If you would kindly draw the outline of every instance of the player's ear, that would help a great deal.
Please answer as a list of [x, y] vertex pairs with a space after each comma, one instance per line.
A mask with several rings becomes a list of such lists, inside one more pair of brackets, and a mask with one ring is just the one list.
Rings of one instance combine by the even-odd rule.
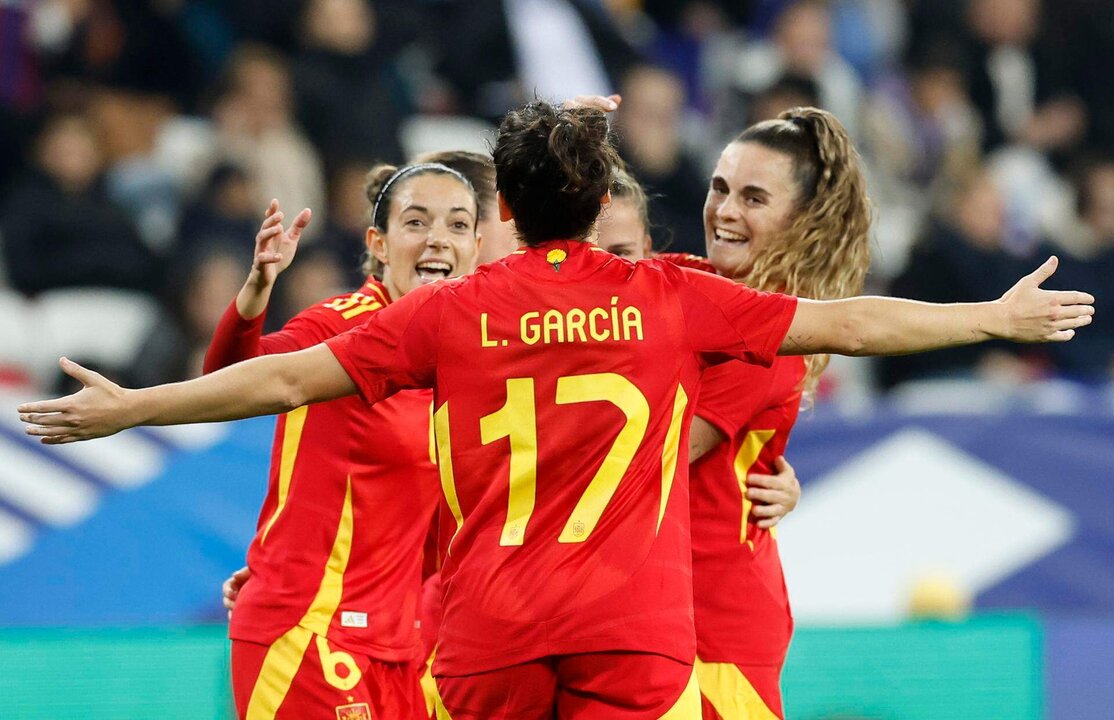
[[610, 188], [601, 196], [600, 201], [601, 206], [607, 205], [611, 203], [612, 199]]
[[383, 265], [387, 265], [387, 251], [385, 235], [377, 228], [373, 226], [367, 229], [365, 239], [365, 244], [369, 253]]
[[499, 215], [501, 223], [514, 220], [513, 215], [502, 193], [498, 191], [496, 193], [496, 198], [499, 210]]

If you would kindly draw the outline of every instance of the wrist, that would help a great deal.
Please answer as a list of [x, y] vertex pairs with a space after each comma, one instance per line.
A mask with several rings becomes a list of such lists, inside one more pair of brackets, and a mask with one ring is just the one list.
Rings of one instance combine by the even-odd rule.
[[1011, 323], [1008, 306], [1000, 300], [978, 304], [981, 314], [978, 324], [979, 329], [984, 337], [981, 339], [1008, 339], [1010, 335]]
[[136, 389], [118, 388], [118, 409], [117, 416], [121, 425], [121, 430], [144, 424], [149, 419], [143, 416], [143, 409], [148, 406], [142, 400], [142, 389]]
[[259, 273], [260, 278], [254, 281], [251, 274], [236, 298], [236, 308], [241, 317], [246, 320], [252, 320], [256, 318], [266, 310], [274, 284], [261, 277], [263, 273]]

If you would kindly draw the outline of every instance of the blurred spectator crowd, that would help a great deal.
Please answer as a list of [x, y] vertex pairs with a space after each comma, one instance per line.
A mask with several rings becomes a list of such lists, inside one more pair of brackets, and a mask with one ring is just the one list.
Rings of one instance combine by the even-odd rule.
[[1114, 369], [1114, 39], [1114, 6], [1106, 0], [18, 0], [0, 4], [0, 383], [56, 384], [53, 359], [60, 351], [102, 367], [126, 383], [147, 384], [194, 376], [216, 321], [247, 275], [258, 221], [272, 196], [290, 213], [308, 205], [316, 213], [298, 260], [283, 281], [267, 322], [273, 328], [302, 307], [354, 284], [366, 225], [363, 176], [373, 162], [450, 148], [483, 150], [502, 112], [537, 95], [555, 101], [577, 94], [621, 92], [625, 99], [614, 121], [623, 154], [650, 194], [655, 245], [703, 254], [701, 212], [708, 175], [722, 146], [745, 127], [795, 105], [816, 105], [834, 112], [857, 138], [877, 206], [871, 291], [940, 302], [994, 299], [1053, 251], [1062, 259], [1052, 286], [1085, 288], [1097, 296], [1097, 323], [1065, 346], [1023, 348], [992, 345], [874, 363], [865, 371], [835, 371], [833, 386], [850, 382], [874, 390], [932, 377], [972, 377], [1012, 383], [1059, 376], [1091, 383], [1108, 382]]

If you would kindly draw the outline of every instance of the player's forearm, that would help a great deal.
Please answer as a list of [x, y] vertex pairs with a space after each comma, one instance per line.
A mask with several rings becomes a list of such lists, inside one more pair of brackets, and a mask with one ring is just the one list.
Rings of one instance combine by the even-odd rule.
[[782, 354], [832, 353], [855, 356], [870, 355], [897, 355], [972, 344], [1006, 336], [1008, 319], [1001, 302], [934, 304], [894, 298], [861, 297], [843, 300], [823, 302], [801, 300], [793, 325], [782, 346]]
[[190, 381], [126, 391], [123, 412], [128, 426], [145, 425], [163, 425], [223, 421], [286, 412], [308, 402], [307, 393], [291, 365], [292, 354], [261, 357], [234, 365]]
[[267, 308], [274, 285], [274, 281], [267, 281], [258, 269], [253, 268], [244, 284], [236, 297], [236, 306], [240, 316], [246, 320], [252, 320], [261, 315]]

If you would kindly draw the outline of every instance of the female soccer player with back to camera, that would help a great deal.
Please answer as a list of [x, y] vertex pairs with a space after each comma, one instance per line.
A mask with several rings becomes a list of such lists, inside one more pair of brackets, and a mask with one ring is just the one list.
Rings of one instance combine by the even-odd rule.
[[[230, 622], [232, 680], [238, 715], [243, 718], [369, 717], [422, 718], [429, 714], [418, 683], [419, 639], [415, 626], [421, 583], [421, 550], [438, 498], [437, 470], [430, 453], [429, 422], [432, 394], [427, 390], [410, 390], [371, 406], [354, 396], [297, 408], [279, 417], [276, 428], [268, 492], [248, 557], [251, 580], [244, 584]], [[287, 232], [277, 202], [272, 202], [256, 240], [256, 258], [245, 285], [222, 318], [206, 357], [206, 373], [252, 357], [301, 350], [355, 327], [414, 288], [438, 279], [472, 272], [477, 257], [477, 197], [470, 182], [460, 172], [440, 164], [424, 163], [401, 167], [378, 165], [368, 175], [367, 196], [372, 207], [364, 285], [358, 291], [340, 295], [301, 311], [278, 332], [260, 337], [265, 311], [277, 276], [291, 263], [310, 212], [302, 211]], [[372, 275], [377, 263], [383, 280]]]
[[534, 102], [504, 118], [494, 152], [501, 209], [528, 247], [467, 277], [422, 287], [377, 313], [365, 325], [305, 351], [258, 358], [185, 383], [128, 391], [65, 359], [61, 365], [87, 386], [73, 396], [19, 407], [28, 432], [56, 445], [101, 436], [132, 426], [222, 420], [277, 412], [358, 392], [374, 403], [403, 388], [432, 387], [444, 510], [455, 520], [456, 532], [445, 545], [444, 606], [435, 674], [448, 712], [453, 718], [699, 718], [700, 702], [692, 668], [696, 647], [692, 619], [687, 468], [687, 432], [700, 371], [732, 357], [769, 366], [776, 354], [909, 352], [1003, 337], [1019, 341], [1066, 340], [1090, 319], [1092, 298], [1084, 293], [1042, 291], [1038, 287], [1054, 263], [1021, 280], [1000, 302], [941, 306], [879, 297], [820, 302], [758, 292], [715, 276], [652, 260], [631, 265], [584, 242], [607, 196], [615, 153], [602, 112]]

